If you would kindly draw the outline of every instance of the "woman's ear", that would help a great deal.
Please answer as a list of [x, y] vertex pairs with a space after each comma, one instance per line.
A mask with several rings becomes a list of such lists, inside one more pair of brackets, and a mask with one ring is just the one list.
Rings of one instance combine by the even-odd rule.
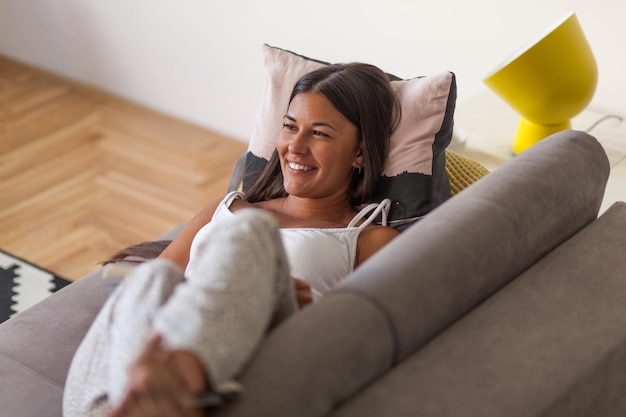
[[353, 167], [356, 168], [362, 168], [363, 166], [364, 159], [363, 152], [363, 143], [361, 142], [358, 147], [353, 163]]

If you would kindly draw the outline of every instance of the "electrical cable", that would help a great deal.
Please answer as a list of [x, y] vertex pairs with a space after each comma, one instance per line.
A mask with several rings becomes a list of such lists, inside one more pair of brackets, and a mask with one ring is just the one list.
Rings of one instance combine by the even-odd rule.
[[606, 115], [600, 118], [593, 123], [590, 127], [585, 130], [586, 133], [589, 133], [595, 128], [599, 125], [607, 120], [612, 119], [616, 119], [620, 121], [621, 123], [623, 120], [622, 116], [610, 114], [612, 115]]

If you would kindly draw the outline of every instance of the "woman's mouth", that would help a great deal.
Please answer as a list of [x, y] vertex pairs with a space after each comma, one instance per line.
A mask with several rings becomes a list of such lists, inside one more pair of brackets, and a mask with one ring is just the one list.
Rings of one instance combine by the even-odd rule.
[[314, 168], [307, 166], [303, 165], [292, 162], [288, 162], [288, 164], [287, 165], [290, 170], [301, 172], [311, 171]]

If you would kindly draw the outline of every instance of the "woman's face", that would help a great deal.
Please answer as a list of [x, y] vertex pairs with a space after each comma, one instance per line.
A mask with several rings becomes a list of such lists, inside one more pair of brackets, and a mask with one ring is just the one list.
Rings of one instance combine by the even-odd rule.
[[277, 148], [280, 158], [286, 192], [291, 195], [304, 198], [323, 198], [332, 197], [347, 198], [354, 168], [361, 166], [363, 159], [358, 139], [358, 129], [341, 114], [323, 94], [312, 92], [297, 94], [290, 103], [288, 111], [283, 120], [283, 127], [277, 143]]

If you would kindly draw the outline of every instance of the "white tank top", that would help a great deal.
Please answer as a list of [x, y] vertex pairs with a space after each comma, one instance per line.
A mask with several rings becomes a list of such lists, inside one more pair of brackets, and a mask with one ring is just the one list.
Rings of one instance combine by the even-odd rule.
[[[311, 286], [315, 301], [353, 271], [356, 260], [357, 241], [361, 231], [375, 220], [378, 215], [382, 213], [382, 225], [387, 226], [387, 216], [391, 202], [388, 198], [379, 203], [373, 203], [362, 209], [350, 222], [346, 228], [284, 228], [280, 229], [282, 240], [287, 256], [292, 276], [307, 281]], [[226, 195], [217, 208], [212, 218], [211, 223], [225, 216], [235, 215], [230, 210], [230, 206], [236, 198], [245, 200], [245, 196], [241, 192], [233, 191]], [[199, 230], [191, 247], [191, 256], [194, 252], [194, 242], [202, 240], [205, 233], [210, 233], [209, 223]], [[367, 217], [364, 222], [357, 226], [358, 222]]]

